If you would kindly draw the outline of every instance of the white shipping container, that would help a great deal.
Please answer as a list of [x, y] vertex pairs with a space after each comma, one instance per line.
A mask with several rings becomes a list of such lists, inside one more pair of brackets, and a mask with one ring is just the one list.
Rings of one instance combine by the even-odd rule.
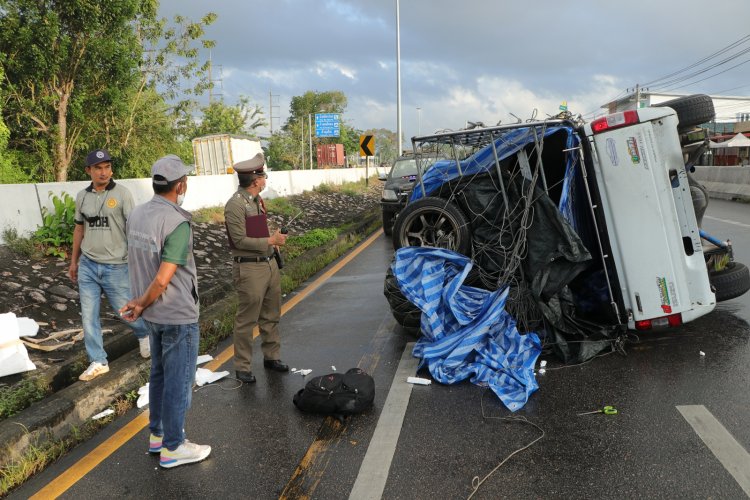
[[196, 175], [211, 175], [230, 174], [234, 172], [232, 166], [236, 163], [249, 159], [263, 150], [259, 141], [246, 137], [228, 134], [215, 134], [194, 138], [192, 142]]

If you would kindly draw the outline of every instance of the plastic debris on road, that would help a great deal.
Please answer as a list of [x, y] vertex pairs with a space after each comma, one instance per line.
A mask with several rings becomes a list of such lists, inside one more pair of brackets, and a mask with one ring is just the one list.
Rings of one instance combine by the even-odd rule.
[[100, 419], [113, 414], [115, 413], [113, 409], [110, 408], [103, 411], [91, 417], [91, 419], [96, 420]]
[[203, 364], [208, 362], [214, 359], [212, 355], [206, 354], [205, 354], [203, 355], [198, 356], [197, 361], [197, 365]]
[[431, 380], [423, 378], [411, 376], [407, 378], [407, 383], [422, 385], [429, 385], [431, 384]]
[[[5, 313], [0, 315], [0, 377], [17, 373], [36, 369], [34, 363], [30, 360], [25, 346], [20, 339], [20, 335], [27, 336], [34, 336], [38, 330], [38, 326], [34, 321], [27, 318], [17, 318], [14, 313]], [[28, 322], [34, 323], [35, 327]]]
[[312, 369], [300, 369], [292, 368], [291, 371], [292, 373], [297, 374], [304, 376], [305, 376], [312, 372]]
[[210, 370], [203, 368], [197, 368], [195, 380], [196, 385], [201, 386], [215, 382], [229, 375], [229, 371], [214, 372]]
[[138, 408], [142, 408], [149, 404], [149, 382], [147, 384], [139, 388], [137, 392], [138, 392], [139, 396], [136, 404]]

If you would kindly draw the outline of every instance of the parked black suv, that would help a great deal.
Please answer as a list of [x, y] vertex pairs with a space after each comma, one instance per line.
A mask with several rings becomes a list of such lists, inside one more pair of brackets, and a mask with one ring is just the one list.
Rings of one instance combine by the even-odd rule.
[[396, 216], [403, 209], [412, 190], [417, 177], [417, 162], [414, 156], [402, 156], [395, 161], [385, 181], [381, 198], [382, 217], [384, 233], [389, 236], [392, 234], [393, 224]]

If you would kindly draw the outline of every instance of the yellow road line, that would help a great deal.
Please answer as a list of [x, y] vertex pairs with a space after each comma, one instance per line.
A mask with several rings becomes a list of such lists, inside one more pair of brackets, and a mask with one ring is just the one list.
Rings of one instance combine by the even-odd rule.
[[[130, 422], [52, 481], [30, 498], [35, 499], [47, 499], [59, 497], [100, 463], [143, 429], [149, 425], [149, 412], [145, 411]], [[282, 316], [309, 295], [352, 260], [377, 239], [383, 231], [377, 231], [342, 259], [291, 299], [282, 305], [281, 312]], [[214, 371], [234, 356], [234, 349], [233, 344], [220, 353], [210, 362], [204, 366], [209, 369]], [[255, 338], [258, 334], [257, 326], [252, 334]]]

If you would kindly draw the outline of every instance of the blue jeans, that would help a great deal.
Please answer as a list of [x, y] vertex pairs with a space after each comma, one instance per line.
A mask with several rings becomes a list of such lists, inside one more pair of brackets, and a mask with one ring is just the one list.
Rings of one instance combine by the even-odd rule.
[[[102, 264], [81, 255], [79, 262], [78, 275], [78, 283], [81, 307], [85, 346], [90, 362], [98, 362], [102, 364], [107, 364], [107, 355], [104, 349], [100, 317], [101, 295], [105, 293], [110, 304], [116, 313], [122, 307], [131, 299], [129, 277], [127, 264]], [[132, 329], [138, 339], [147, 336], [148, 332], [143, 320], [140, 318], [133, 323], [122, 321]]]
[[162, 445], [172, 451], [184, 442], [184, 426], [187, 411], [191, 404], [192, 387], [194, 382], [199, 348], [199, 328], [198, 323], [182, 325], [164, 325], [145, 321], [150, 331], [151, 365], [149, 388], [150, 433], [163, 437]]

